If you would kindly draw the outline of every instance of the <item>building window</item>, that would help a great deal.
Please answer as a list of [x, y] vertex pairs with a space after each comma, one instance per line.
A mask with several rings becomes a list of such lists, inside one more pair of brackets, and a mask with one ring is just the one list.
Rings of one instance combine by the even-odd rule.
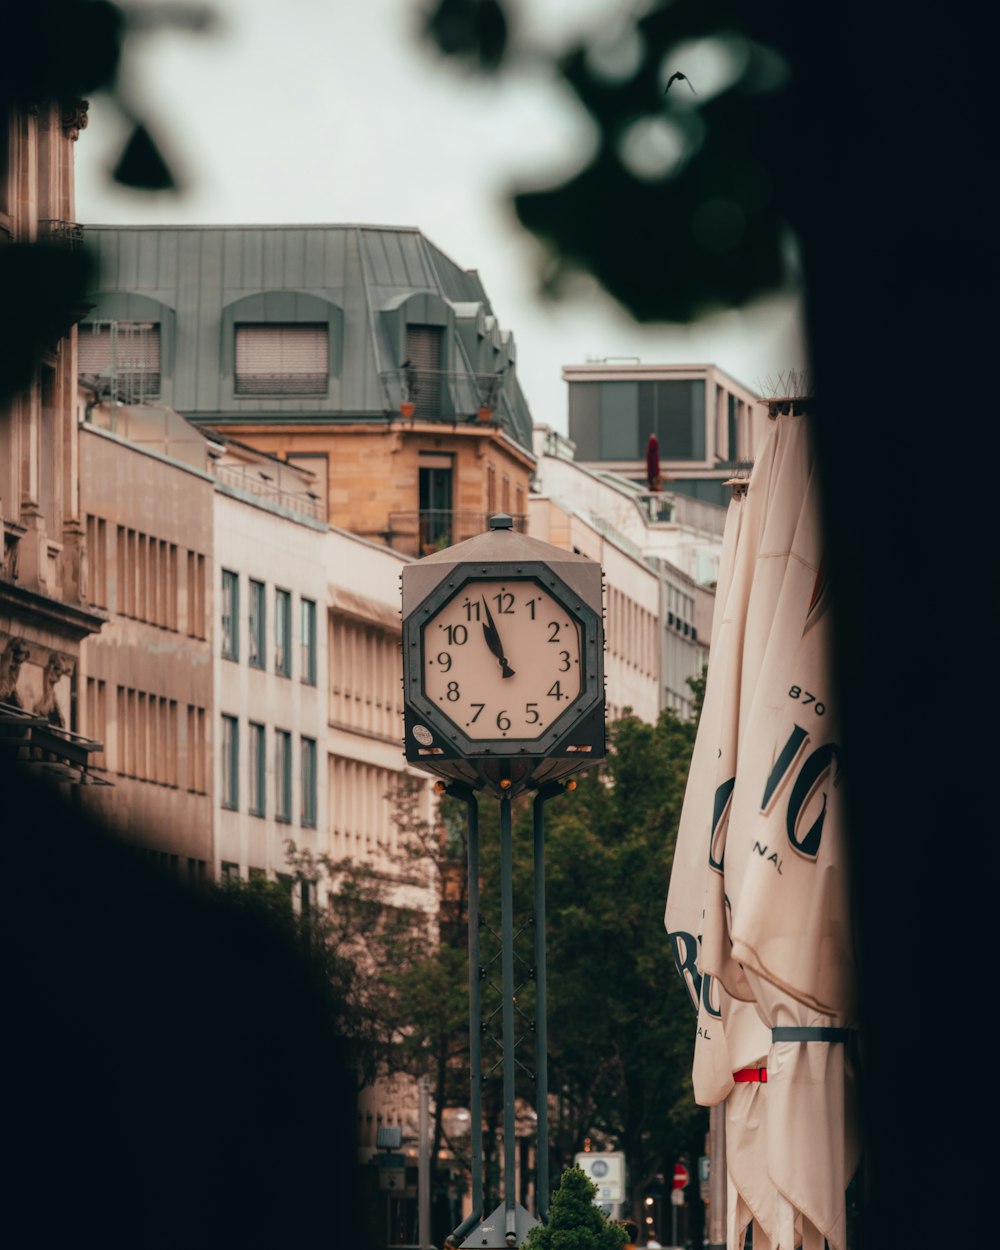
[[160, 325], [148, 322], [103, 321], [81, 325], [78, 336], [78, 373], [95, 386], [99, 395], [126, 403], [140, 403], [160, 395]]
[[287, 677], [291, 675], [291, 592], [277, 588], [275, 592], [275, 673]]
[[452, 533], [453, 463], [451, 456], [422, 454], [419, 461], [418, 474], [419, 525], [421, 553], [426, 554], [451, 544], [454, 540]]
[[301, 823], [303, 827], [315, 828], [317, 821], [317, 745], [314, 739], [303, 737], [301, 741]]
[[235, 330], [235, 394], [240, 395], [265, 395], [278, 396], [325, 395], [328, 388], [329, 362], [328, 331], [327, 324], [286, 324], [236, 325]]
[[239, 792], [239, 735], [237, 718], [226, 715], [222, 715], [222, 778], [221, 801], [223, 807], [232, 810], [238, 810]]
[[701, 379], [667, 379], [644, 381], [627, 380], [592, 382], [573, 382], [569, 384], [569, 436], [576, 444], [576, 458], [582, 462], [606, 460], [640, 461], [644, 458], [650, 434], [657, 434], [662, 457], [667, 460], [704, 460], [706, 455], [705, 381]]
[[239, 863], [223, 861], [220, 865], [220, 876], [223, 882], [232, 883], [237, 883], [241, 880]]
[[265, 725], [250, 722], [249, 729], [249, 810], [252, 815], [264, 817], [266, 808], [266, 769], [265, 746]]
[[275, 818], [286, 823], [291, 821], [292, 795], [292, 739], [290, 731], [275, 730]]
[[301, 617], [301, 679], [305, 684], [315, 685], [317, 680], [316, 665], [316, 644], [317, 640], [316, 625], [316, 606], [315, 602], [303, 598], [300, 605]]
[[221, 619], [222, 653], [223, 658], [239, 660], [239, 578], [237, 573], [223, 569], [221, 585]]
[[407, 364], [404, 369], [407, 398], [415, 403], [415, 415], [419, 418], [439, 418], [442, 414], [442, 367], [444, 343], [443, 328], [439, 326], [421, 325], [408, 325], [406, 337]]
[[249, 609], [248, 622], [249, 628], [248, 661], [251, 666], [258, 668], [266, 668], [266, 659], [265, 642], [266, 638], [265, 597], [265, 583], [253, 580], [249, 580]]

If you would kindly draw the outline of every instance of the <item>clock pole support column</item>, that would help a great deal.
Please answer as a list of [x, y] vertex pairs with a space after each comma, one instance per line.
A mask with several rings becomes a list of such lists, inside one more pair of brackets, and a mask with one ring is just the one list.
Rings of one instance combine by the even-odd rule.
[[508, 797], [500, 799], [502, 969], [503, 992], [502, 1013], [504, 1129], [504, 1192], [505, 1234], [508, 1244], [515, 1245], [517, 1233], [515, 1168], [516, 1150], [515, 1121], [514, 961], [513, 942], [513, 877], [511, 804]]
[[536, 1214], [540, 1220], [547, 1221], [549, 1202], [549, 1144], [548, 1121], [546, 929], [544, 853], [544, 804], [552, 797], [565, 792], [566, 786], [558, 781], [542, 786], [533, 801], [534, 854], [533, 872], [534, 882], [534, 949], [536, 996], [535, 1028], [536, 1036], [536, 1109], [537, 1119], [536, 1156]]
[[470, 1057], [470, 1132], [472, 1203], [470, 1214], [448, 1238], [447, 1243], [457, 1246], [481, 1220], [484, 1214], [482, 1128], [481, 1019], [480, 963], [479, 856], [478, 801], [473, 791], [458, 784], [451, 784], [444, 792], [464, 801], [467, 807], [468, 835], [467, 884], [468, 896], [469, 1018]]

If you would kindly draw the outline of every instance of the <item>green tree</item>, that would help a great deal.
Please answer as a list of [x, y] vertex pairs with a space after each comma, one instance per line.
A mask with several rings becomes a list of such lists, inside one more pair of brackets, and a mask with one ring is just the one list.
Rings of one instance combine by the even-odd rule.
[[563, 1173], [558, 1188], [553, 1192], [548, 1223], [536, 1225], [530, 1230], [525, 1244], [531, 1250], [621, 1250], [627, 1240], [623, 1225], [609, 1222], [594, 1201], [597, 1189], [581, 1169], [572, 1166]]

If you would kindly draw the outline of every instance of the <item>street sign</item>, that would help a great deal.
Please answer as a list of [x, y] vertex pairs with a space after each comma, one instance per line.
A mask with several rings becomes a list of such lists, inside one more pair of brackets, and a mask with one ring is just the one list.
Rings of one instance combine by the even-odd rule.
[[625, 1157], [623, 1152], [582, 1152], [575, 1155], [574, 1164], [582, 1170], [597, 1187], [595, 1204], [622, 1203], [625, 1198]]
[[687, 1167], [680, 1163], [676, 1163], [674, 1168], [672, 1188], [676, 1191], [682, 1190], [689, 1184], [689, 1175]]
[[685, 1205], [683, 1189], [676, 1189], [671, 1192], [671, 1202], [674, 1207], [682, 1207]]
[[386, 1153], [378, 1157], [379, 1175], [379, 1188], [384, 1191], [389, 1191], [402, 1195], [406, 1188], [406, 1156], [401, 1153]]

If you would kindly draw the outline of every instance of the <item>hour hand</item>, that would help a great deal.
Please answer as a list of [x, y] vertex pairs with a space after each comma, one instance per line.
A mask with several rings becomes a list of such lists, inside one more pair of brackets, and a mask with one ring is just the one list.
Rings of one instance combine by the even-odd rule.
[[482, 601], [486, 616], [486, 620], [483, 624], [484, 637], [488, 647], [500, 664], [503, 679], [515, 676], [515, 671], [509, 666], [499, 634], [484, 595]]

